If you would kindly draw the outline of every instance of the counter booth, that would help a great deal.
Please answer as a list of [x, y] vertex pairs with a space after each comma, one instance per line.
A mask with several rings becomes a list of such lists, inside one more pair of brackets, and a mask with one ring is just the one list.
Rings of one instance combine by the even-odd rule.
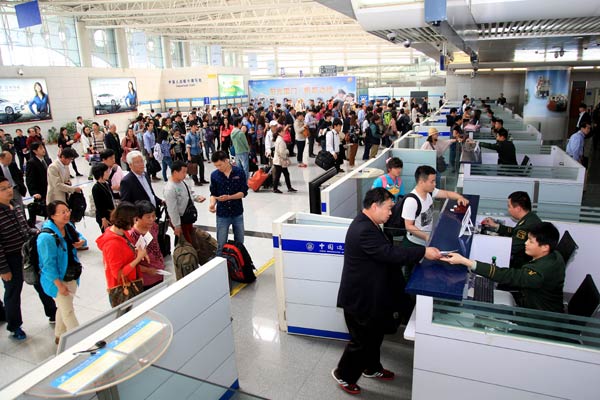
[[0, 399], [64, 398], [112, 400], [120, 399], [172, 399], [177, 398], [228, 399], [238, 395], [238, 376], [235, 358], [226, 260], [215, 258], [192, 273], [168, 286], [149, 291], [103, 314], [62, 337], [58, 354], [0, 390]]
[[[600, 282], [600, 271], [594, 261], [594, 243], [600, 232], [600, 225], [562, 222], [554, 222], [563, 237], [568, 230], [579, 246], [568, 259], [565, 284], [565, 314], [553, 313], [516, 307], [510, 292], [495, 290], [494, 285], [482, 285], [466, 268], [439, 262], [424, 261], [417, 265], [406, 287], [407, 292], [416, 295], [417, 303], [410, 321], [404, 332], [404, 337], [415, 342], [412, 391], [412, 399], [448, 398], [448, 393], [459, 393], [470, 399], [525, 399], [595, 399], [600, 391], [600, 383], [596, 378], [600, 372], [600, 321], [595, 313], [600, 302], [600, 296], [594, 282]], [[287, 213], [273, 223], [273, 241], [275, 258], [278, 309], [281, 329], [289, 333], [343, 340], [348, 338], [342, 310], [335, 307], [343, 263], [344, 238], [351, 219], [300, 213]], [[471, 206], [464, 215], [453, 212], [455, 201], [447, 200], [432, 232], [430, 244], [442, 250], [457, 251], [468, 257], [487, 261], [496, 256], [498, 268], [509, 267], [511, 238], [476, 234], [477, 223], [485, 216], [479, 215], [480, 196], [466, 194]]]

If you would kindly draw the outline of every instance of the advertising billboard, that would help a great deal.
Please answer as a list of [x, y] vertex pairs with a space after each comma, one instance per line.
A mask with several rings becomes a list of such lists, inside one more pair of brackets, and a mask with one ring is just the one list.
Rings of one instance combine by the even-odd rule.
[[296, 100], [300, 98], [305, 100], [309, 99], [318, 100], [316, 99], [328, 100], [333, 97], [343, 100], [354, 101], [356, 94], [356, 81], [355, 77], [349, 76], [338, 76], [336, 77], [296, 78], [257, 80], [249, 80], [249, 87], [250, 98], [262, 101], [268, 101], [283, 102], [283, 99], [289, 99]]
[[34, 121], [48, 120], [52, 119], [48, 92], [45, 79], [39, 78], [33, 78], [31, 79], [0, 79], [0, 125], [18, 123], [26, 123]]
[[527, 70], [525, 97], [524, 115], [528, 117], [537, 116], [546, 116], [555, 113], [562, 113], [567, 110], [569, 85], [569, 71], [565, 69], [552, 69], [550, 70], [542, 69]]
[[138, 99], [135, 78], [92, 78], [90, 82], [91, 91], [95, 115], [137, 111]]
[[241, 75], [218, 75], [219, 97], [222, 98], [229, 98], [240, 97], [246, 95], [246, 92], [244, 82], [244, 77]]

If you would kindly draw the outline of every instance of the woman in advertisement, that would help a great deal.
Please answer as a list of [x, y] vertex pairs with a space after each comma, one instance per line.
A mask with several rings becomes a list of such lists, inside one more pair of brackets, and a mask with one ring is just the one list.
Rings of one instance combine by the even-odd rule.
[[[35, 82], [34, 85], [35, 96], [33, 97], [28, 106], [30, 111], [34, 116], [38, 116], [42, 118], [46, 116], [49, 112], [48, 105], [48, 95], [44, 91], [40, 82]], [[35, 106], [35, 112], [33, 107], [33, 106]]]
[[135, 109], [137, 105], [137, 93], [135, 89], [132, 81], [128, 81], [128, 93], [126, 97], [125, 98], [125, 102], [126, 106], [132, 109]]

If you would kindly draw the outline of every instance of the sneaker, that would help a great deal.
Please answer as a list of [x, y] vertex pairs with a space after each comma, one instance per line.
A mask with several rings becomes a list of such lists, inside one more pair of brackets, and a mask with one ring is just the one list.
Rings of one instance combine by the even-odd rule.
[[55, 317], [49, 317], [49, 324], [54, 325], [56, 322]]
[[20, 328], [18, 328], [12, 333], [11, 338], [12, 338], [16, 340], [23, 340], [27, 338], [26, 333]]
[[386, 369], [382, 369], [381, 371], [374, 372], [372, 373], [366, 370], [362, 373], [362, 376], [366, 378], [375, 378], [377, 379], [389, 381], [394, 379], [396, 375], [392, 372]]
[[337, 368], [333, 368], [335, 369], [332, 369], [331, 374], [334, 379], [339, 385], [341, 389], [350, 394], [357, 395], [361, 393], [361, 388], [356, 384], [351, 384], [346, 382], [337, 376]]

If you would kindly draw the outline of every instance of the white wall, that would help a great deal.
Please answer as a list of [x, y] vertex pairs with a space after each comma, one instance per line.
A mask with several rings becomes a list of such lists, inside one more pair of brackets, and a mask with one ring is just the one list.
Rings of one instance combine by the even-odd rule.
[[[93, 78], [101, 78], [132, 77], [136, 79], [138, 101], [155, 100], [162, 100], [166, 98], [211, 97], [218, 97], [218, 91], [217, 74], [237, 74], [248, 75], [247, 70], [237, 68], [219, 67], [208, 67], [165, 69], [117, 69], [66, 67], [21, 67], [24, 71], [24, 78], [44, 78], [46, 81], [53, 120], [51, 121], [20, 124], [2, 125], [6, 132], [13, 134], [16, 127], [25, 130], [28, 126], [37, 125], [41, 127], [44, 135], [51, 126], [58, 128], [67, 123], [75, 120], [78, 115], [102, 123], [103, 119], [108, 119], [117, 125], [119, 133], [123, 134], [129, 122], [137, 116], [136, 112], [121, 113], [95, 116], [89, 80]], [[168, 79], [189, 78], [193, 77], [202, 77], [202, 83], [192, 88], [180, 88], [168, 84]], [[18, 78], [17, 71], [19, 67], [0, 67], [0, 78]]]
[[479, 74], [473, 78], [468, 75], [457, 75], [448, 71], [446, 78], [446, 88], [447, 98], [451, 100], [461, 99], [464, 94], [476, 98], [489, 96], [492, 101], [496, 99], [502, 92], [509, 103], [517, 105], [517, 110], [522, 110], [523, 102], [524, 98], [525, 72], [521, 73], [489, 74]]

